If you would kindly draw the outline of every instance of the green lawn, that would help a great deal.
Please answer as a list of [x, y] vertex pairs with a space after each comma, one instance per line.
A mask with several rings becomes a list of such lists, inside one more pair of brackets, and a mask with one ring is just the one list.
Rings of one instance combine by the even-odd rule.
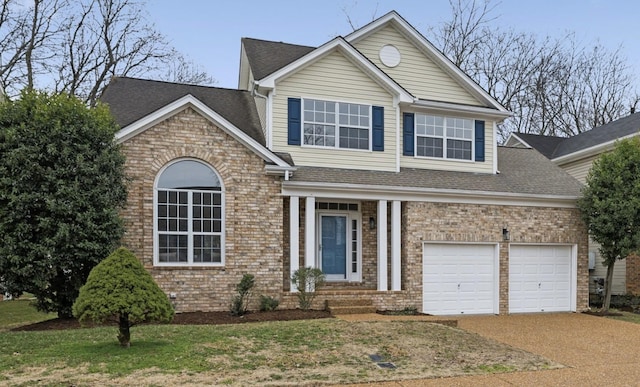
[[4, 301], [0, 301], [0, 332], [14, 327], [37, 322], [53, 318], [55, 318], [57, 314], [51, 313], [46, 313], [38, 312], [34, 307], [30, 305], [31, 301], [23, 298], [23, 299]]

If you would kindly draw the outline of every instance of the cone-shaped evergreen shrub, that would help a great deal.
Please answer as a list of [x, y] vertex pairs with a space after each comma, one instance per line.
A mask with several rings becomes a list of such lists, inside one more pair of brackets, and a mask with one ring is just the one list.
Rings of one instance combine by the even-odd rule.
[[132, 252], [124, 248], [120, 248], [92, 269], [85, 285], [81, 287], [79, 295], [73, 306], [73, 314], [82, 324], [89, 321], [99, 323], [113, 319], [118, 322], [119, 328], [118, 338], [122, 346], [129, 347], [130, 343], [130, 335], [129, 328], [143, 322], [169, 322], [173, 318], [174, 310], [167, 297]]

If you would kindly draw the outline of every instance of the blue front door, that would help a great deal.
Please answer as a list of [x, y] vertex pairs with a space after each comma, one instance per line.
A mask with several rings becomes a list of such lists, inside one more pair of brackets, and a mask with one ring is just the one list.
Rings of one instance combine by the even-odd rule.
[[320, 229], [321, 233], [321, 268], [328, 280], [346, 279], [347, 253], [347, 216], [321, 215], [321, 225]]

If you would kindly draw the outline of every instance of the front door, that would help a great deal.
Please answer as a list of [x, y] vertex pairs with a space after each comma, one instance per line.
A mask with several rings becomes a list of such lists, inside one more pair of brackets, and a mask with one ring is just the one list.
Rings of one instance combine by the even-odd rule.
[[321, 243], [319, 247], [320, 251], [320, 265], [321, 269], [326, 276], [327, 280], [347, 280], [347, 255], [348, 243], [347, 216], [343, 215], [320, 215], [320, 239]]

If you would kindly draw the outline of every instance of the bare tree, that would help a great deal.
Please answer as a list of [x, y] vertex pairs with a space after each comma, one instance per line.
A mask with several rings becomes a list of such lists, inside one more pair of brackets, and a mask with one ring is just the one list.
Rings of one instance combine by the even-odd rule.
[[542, 38], [535, 35], [497, 28], [493, 23], [497, 18], [493, 14], [498, 5], [491, 5], [491, 0], [450, 0], [453, 18], [434, 31], [436, 42], [453, 62], [473, 78], [499, 102], [515, 114], [498, 127], [500, 137], [504, 139], [513, 131], [548, 135], [571, 136], [619, 118], [635, 107], [640, 98], [634, 87], [635, 78], [620, 51], [609, 51], [597, 43], [592, 48], [577, 43], [573, 34], [555, 38], [548, 37]]
[[94, 103], [112, 76], [136, 76], [201, 84], [209, 84], [214, 82], [204, 69], [187, 60], [173, 48], [148, 20], [144, 0], [32, 0], [31, 6], [25, 6], [22, 0], [0, 0], [2, 5], [0, 13], [0, 84], [9, 95], [15, 95], [25, 87], [67, 92], [80, 97], [90, 104]]

